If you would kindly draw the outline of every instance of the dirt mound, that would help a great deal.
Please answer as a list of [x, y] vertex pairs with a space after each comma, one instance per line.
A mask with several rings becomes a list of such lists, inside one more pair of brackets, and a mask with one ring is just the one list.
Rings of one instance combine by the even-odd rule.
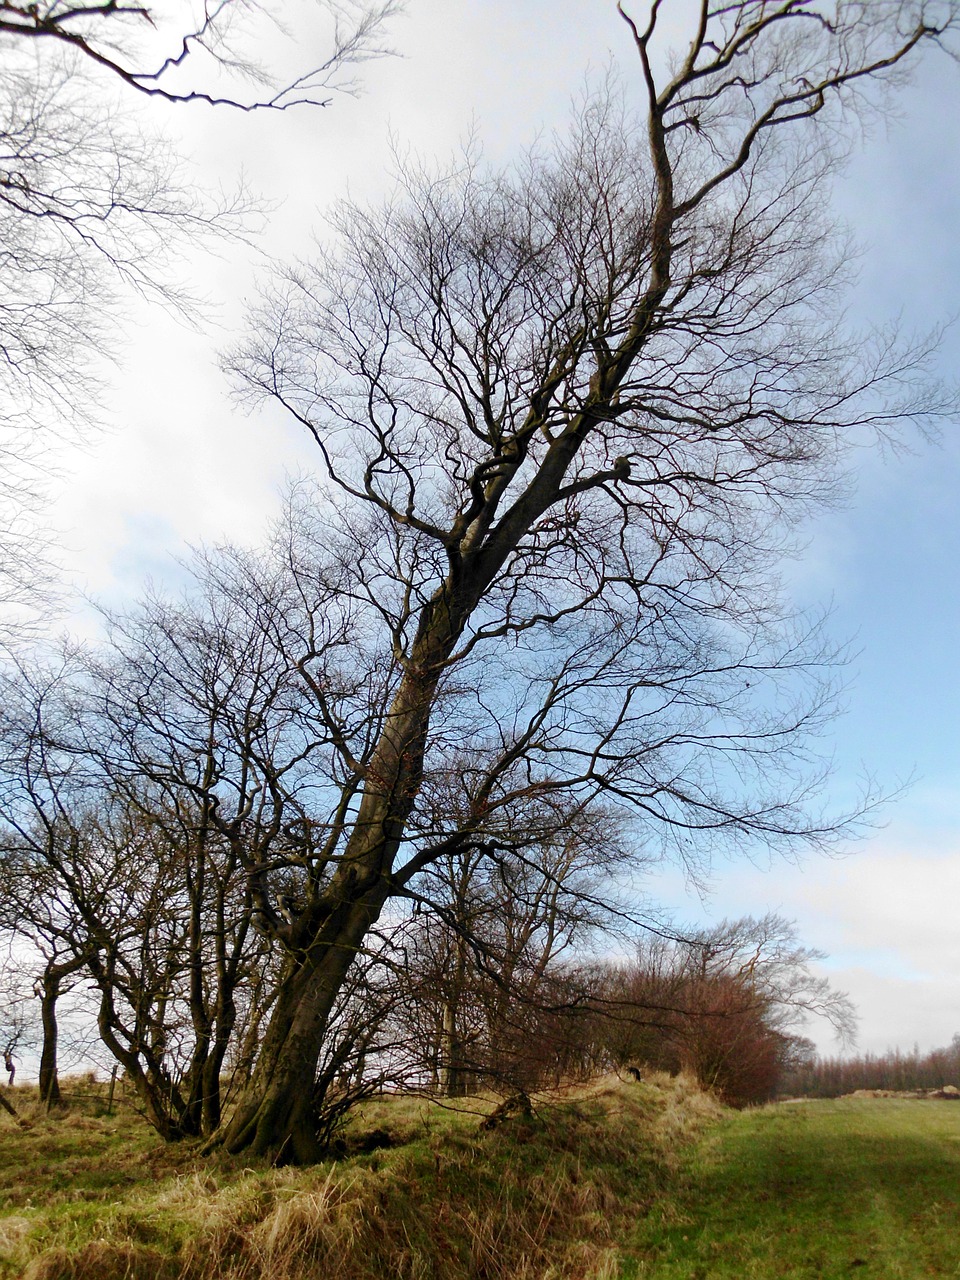
[[924, 1100], [960, 1100], [960, 1088], [953, 1085], [948, 1085], [938, 1089], [896, 1090], [888, 1089], [859, 1089], [849, 1094], [843, 1096], [850, 1098], [890, 1098]]

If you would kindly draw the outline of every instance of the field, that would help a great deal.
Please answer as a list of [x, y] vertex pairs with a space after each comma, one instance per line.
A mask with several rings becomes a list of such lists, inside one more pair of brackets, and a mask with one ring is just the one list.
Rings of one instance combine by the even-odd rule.
[[0, 1279], [55, 1280], [418, 1280], [723, 1280], [727, 1277], [960, 1277], [960, 1103], [880, 1099], [788, 1104], [738, 1113], [725, 1111], [686, 1080], [660, 1077], [640, 1085], [611, 1078], [537, 1101], [533, 1117], [513, 1116], [492, 1130], [479, 1127], [492, 1098], [467, 1115], [418, 1100], [386, 1098], [364, 1108], [338, 1161], [307, 1170], [275, 1170], [201, 1158], [190, 1146], [164, 1147], [126, 1106], [110, 1117], [90, 1101], [55, 1119], [38, 1113], [25, 1091], [15, 1098], [30, 1128], [0, 1117]]
[[891, 1280], [901, 1277], [960, 1276], [960, 1103], [882, 1099], [845, 1099], [780, 1105], [726, 1116], [684, 1158], [667, 1196], [646, 1217], [630, 1242], [632, 1259], [622, 1270], [623, 1277], [655, 1277], [659, 1280], [744, 1280], [748, 1277], [823, 1280], [853, 1276]]

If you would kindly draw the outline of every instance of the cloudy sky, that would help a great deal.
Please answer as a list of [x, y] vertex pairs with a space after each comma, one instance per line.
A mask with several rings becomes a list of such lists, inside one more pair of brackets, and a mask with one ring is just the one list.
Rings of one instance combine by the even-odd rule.
[[[269, 258], [308, 254], [325, 209], [345, 195], [371, 199], [390, 187], [394, 150], [446, 156], [471, 129], [496, 162], [562, 123], [585, 73], [617, 64], [628, 79], [637, 75], [628, 35], [609, 0], [411, 0], [390, 31], [398, 57], [365, 65], [361, 97], [337, 97], [328, 109], [251, 117], [190, 107], [164, 111], [161, 118], [177, 149], [209, 182], [232, 186], [240, 173], [275, 206], [257, 247], [235, 246], [214, 260], [187, 259], [182, 269], [208, 301], [201, 325], [191, 330], [174, 316], [132, 302], [117, 323], [118, 366], [112, 377], [109, 430], [83, 452], [66, 452], [52, 515], [72, 581], [87, 592], [116, 601], [137, 594], [147, 576], [170, 578], [185, 544], [227, 538], [256, 543], [268, 523], [284, 476], [314, 465], [309, 443], [275, 415], [238, 413], [217, 367], [217, 351], [229, 345]], [[861, 1048], [934, 1047], [960, 1032], [960, 744], [960, 695], [957, 677], [960, 441], [950, 426], [938, 447], [918, 441], [912, 454], [859, 457], [855, 493], [845, 509], [824, 514], [809, 526], [806, 552], [790, 572], [798, 604], [833, 604], [832, 633], [854, 643], [846, 711], [833, 730], [839, 790], [867, 772], [889, 789], [912, 782], [886, 812], [886, 825], [846, 857], [791, 866], [719, 866], [705, 900], [667, 868], [649, 889], [681, 919], [714, 919], [775, 910], [797, 920], [804, 940], [828, 953], [825, 969], [861, 1008]], [[834, 202], [861, 245], [860, 282], [849, 302], [853, 317], [921, 330], [958, 312], [960, 192], [956, 121], [960, 119], [960, 69], [931, 59], [900, 101], [900, 116], [857, 151]], [[940, 371], [949, 378], [958, 367], [960, 333], [954, 328], [943, 340]], [[301, 57], [308, 43], [308, 14], [286, 3]], [[81, 632], [91, 624], [79, 605], [71, 622]], [[665, 7], [682, 20], [684, 0]], [[812, 1031], [828, 1051], [829, 1033]]]

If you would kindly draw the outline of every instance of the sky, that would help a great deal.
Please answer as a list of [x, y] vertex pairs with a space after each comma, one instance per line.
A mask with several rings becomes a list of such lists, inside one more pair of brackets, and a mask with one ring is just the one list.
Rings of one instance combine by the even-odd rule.
[[[272, 410], [246, 415], [233, 404], [216, 360], [237, 334], [270, 260], [309, 254], [325, 212], [344, 196], [370, 200], [389, 190], [396, 152], [445, 157], [472, 131], [492, 162], [506, 161], [536, 136], [562, 127], [585, 73], [617, 65], [628, 79], [638, 74], [628, 35], [610, 0], [411, 0], [389, 31], [398, 56], [365, 64], [360, 96], [337, 96], [327, 109], [254, 116], [189, 107], [155, 112], [177, 151], [208, 184], [235, 185], [239, 173], [274, 206], [257, 243], [222, 247], [219, 258], [187, 257], [181, 269], [206, 300], [199, 326], [132, 299], [117, 320], [117, 364], [111, 375], [108, 427], [81, 450], [64, 448], [49, 520], [63, 549], [66, 576], [79, 590], [110, 601], [130, 600], [148, 579], [173, 580], [186, 546], [206, 540], [260, 541], [285, 477], [316, 465], [310, 443]], [[830, 634], [853, 645], [845, 713], [830, 730], [839, 792], [867, 773], [891, 793], [907, 783], [883, 813], [883, 826], [842, 857], [769, 866], [718, 865], [704, 897], [670, 867], [651, 877], [646, 890], [680, 919], [701, 922], [776, 911], [797, 921], [804, 942], [825, 952], [821, 970], [852, 997], [861, 1014], [859, 1049], [934, 1048], [960, 1031], [960, 686], [957, 681], [960, 437], [949, 423], [938, 445], [916, 440], [910, 452], [884, 456], [866, 451], [855, 460], [855, 486], [848, 503], [809, 522], [804, 553], [788, 570], [794, 598], [803, 606], [831, 605]], [[858, 148], [832, 199], [860, 246], [860, 279], [848, 302], [854, 320], [883, 322], [899, 317], [905, 329], [921, 332], [956, 315], [960, 290], [959, 67], [930, 59], [898, 101], [898, 116]], [[308, 45], [309, 13], [285, 0], [296, 48], [283, 56], [302, 57]], [[938, 372], [950, 379], [959, 365], [960, 327], [943, 336]], [[81, 635], [94, 625], [80, 602], [67, 621]], [[807, 1029], [824, 1052], [835, 1052], [828, 1027]], [[681, 0], [665, 9], [680, 24], [686, 4]]]

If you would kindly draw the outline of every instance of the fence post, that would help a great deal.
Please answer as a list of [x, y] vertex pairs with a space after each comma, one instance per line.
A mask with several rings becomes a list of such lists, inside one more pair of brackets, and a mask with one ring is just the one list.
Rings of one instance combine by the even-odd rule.
[[112, 1115], [112, 1109], [113, 1105], [115, 1088], [118, 1070], [118, 1066], [115, 1062], [113, 1066], [110, 1081], [106, 1112], [107, 1116]]

